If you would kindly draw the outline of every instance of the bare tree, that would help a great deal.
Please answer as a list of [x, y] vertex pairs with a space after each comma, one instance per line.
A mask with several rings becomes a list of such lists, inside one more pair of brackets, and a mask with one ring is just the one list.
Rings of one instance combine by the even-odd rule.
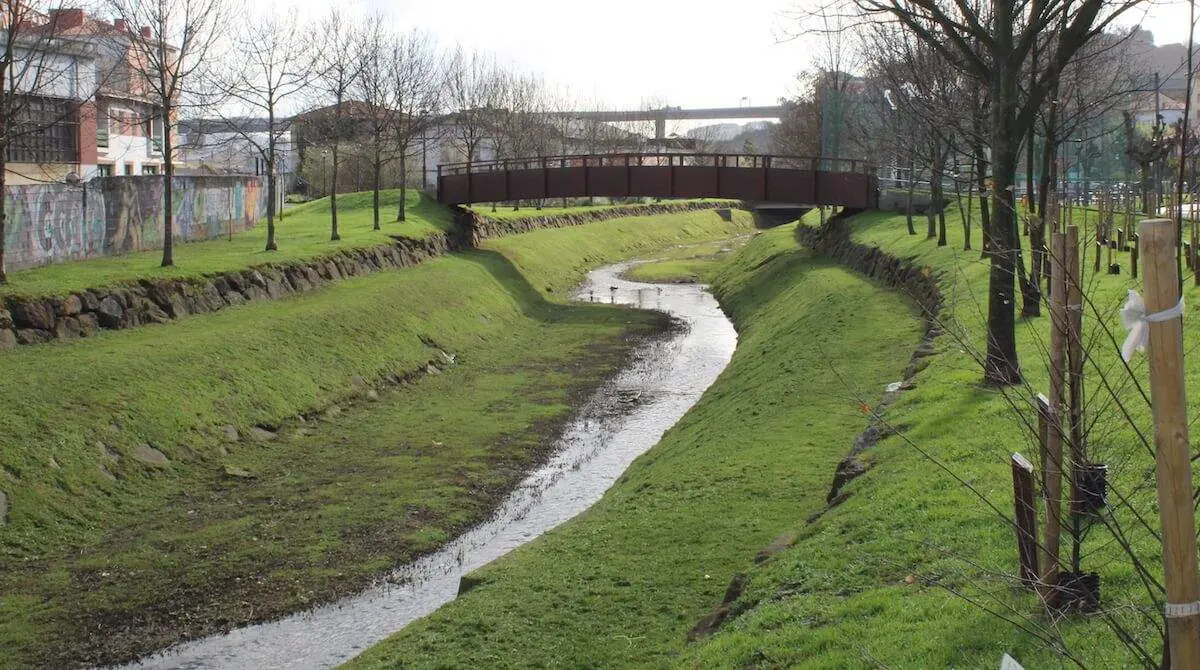
[[[979, 81], [988, 82], [991, 112], [988, 127], [992, 174], [992, 218], [985, 232], [985, 247], [990, 259], [987, 353], [984, 366], [984, 381], [995, 386], [1019, 383], [1021, 376], [1016, 346], [1014, 289], [1019, 259], [1019, 246], [1013, 190], [1020, 145], [1060, 73], [1077, 51], [1125, 11], [1137, 4], [1135, 0], [1124, 0], [1115, 4], [1101, 0], [1040, 0], [1036, 2], [999, 0], [973, 5], [969, 2], [932, 0], [855, 0], [851, 3], [838, 3], [836, 11], [856, 14], [868, 20], [894, 21], [941, 53], [950, 62]], [[1045, 44], [1047, 55], [1031, 78], [1026, 69], [1032, 49], [1040, 42]]]
[[380, 204], [381, 176], [384, 165], [395, 159], [396, 154], [391, 145], [389, 132], [399, 111], [392, 106], [392, 92], [390, 55], [392, 38], [383, 28], [384, 18], [378, 14], [369, 18], [359, 34], [358, 50], [361, 60], [361, 68], [352, 85], [354, 94], [363, 105], [364, 118], [363, 122], [369, 138], [367, 158], [371, 171], [373, 218], [373, 230], [380, 230]]
[[339, 149], [341, 141], [353, 135], [350, 126], [358, 127], [354, 120], [349, 119], [346, 108], [364, 66], [359, 47], [362, 42], [359, 36], [361, 28], [336, 8], [331, 9], [320, 27], [323, 37], [320, 57], [317, 61], [315, 75], [313, 82], [321, 98], [332, 106], [318, 120], [319, 136], [331, 141], [332, 173], [331, 177], [330, 206], [331, 241], [340, 240], [337, 216], [337, 195], [340, 154]]
[[[400, 196], [396, 221], [406, 220], [407, 162], [417, 137], [425, 137], [435, 126], [445, 71], [445, 66], [433, 40], [427, 33], [414, 30], [408, 34], [397, 36], [390, 42], [387, 61], [387, 97], [389, 106], [394, 112], [391, 116], [391, 136], [400, 157]], [[426, 148], [423, 142], [421, 149], [423, 161]]]
[[220, 94], [233, 102], [230, 109], [240, 116], [265, 115], [267, 120], [265, 135], [242, 123], [232, 114], [222, 113], [224, 130], [236, 133], [261, 156], [266, 169], [268, 194], [266, 251], [277, 250], [275, 222], [278, 192], [279, 145], [291, 127], [291, 118], [280, 119], [281, 106], [304, 90], [310, 84], [313, 60], [311, 45], [297, 38], [302, 32], [295, 10], [285, 14], [267, 13], [242, 23], [242, 29], [234, 38], [234, 57], [217, 76], [216, 82]]
[[[909, 34], [890, 25], [879, 25], [870, 35], [872, 80], [887, 91], [887, 98], [894, 114], [905, 118], [905, 125], [912, 133], [904, 140], [911, 146], [910, 163], [928, 170], [930, 203], [927, 209], [927, 238], [936, 238], [939, 246], [947, 244], [944, 204], [944, 186], [949, 164], [956, 164], [955, 155], [961, 154], [965, 139], [970, 133], [971, 94], [979, 86], [943, 59], [940, 54]], [[970, 231], [967, 227], [965, 245], [970, 249]], [[964, 226], [969, 225], [970, 218], [964, 217]]]
[[[606, 122], [570, 116], [564, 129], [564, 137], [578, 142], [580, 151], [591, 154], [608, 153], [624, 149], [635, 143], [628, 131]], [[610, 111], [602, 101], [595, 100], [585, 102], [581, 105], [584, 110], [601, 112]], [[576, 150], [564, 148], [564, 153], [571, 153]]]
[[816, 90], [810, 86], [805, 86], [804, 90], [793, 98], [780, 100], [783, 110], [779, 123], [773, 130], [773, 139], [778, 151], [783, 154], [798, 156], [815, 156], [820, 154], [820, 128], [821, 120], [819, 103], [816, 98]]
[[448, 62], [445, 83], [445, 93], [452, 116], [448, 131], [457, 147], [468, 162], [477, 160], [481, 148], [486, 140], [495, 140], [496, 117], [503, 101], [505, 74], [492, 58], [478, 52], [465, 53], [460, 46]]
[[189, 82], [199, 78], [212, 62], [216, 45], [231, 17], [224, 0], [108, 0], [113, 11], [131, 29], [113, 45], [123, 55], [122, 64], [128, 67], [131, 76], [147, 97], [153, 100], [162, 126], [164, 221], [162, 266], [173, 266], [173, 197], [171, 185], [174, 176], [176, 147], [172, 133], [179, 114], [182, 97], [193, 90], [187, 88]]

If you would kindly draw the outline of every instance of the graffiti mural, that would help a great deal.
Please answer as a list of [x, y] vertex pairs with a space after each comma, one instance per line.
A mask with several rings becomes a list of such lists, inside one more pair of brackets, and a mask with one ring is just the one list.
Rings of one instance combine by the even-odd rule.
[[[54, 184], [6, 186], [6, 261], [10, 271], [58, 262], [162, 248], [163, 178], [155, 176], [123, 176], [94, 179], [82, 185]], [[238, 176], [174, 177], [172, 187], [175, 240], [180, 241], [206, 240], [252, 229], [265, 214], [267, 191], [263, 177]]]

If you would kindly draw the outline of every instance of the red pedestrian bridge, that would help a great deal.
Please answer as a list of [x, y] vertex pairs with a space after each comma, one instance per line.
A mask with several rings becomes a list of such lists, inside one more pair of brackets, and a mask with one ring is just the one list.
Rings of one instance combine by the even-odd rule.
[[859, 209], [875, 209], [878, 203], [877, 182], [872, 165], [860, 160], [745, 154], [678, 153], [632, 153], [559, 156], [445, 164], [438, 167], [438, 201], [446, 205], [582, 197], [725, 198], [761, 203], [784, 203], [800, 205], [831, 205]]

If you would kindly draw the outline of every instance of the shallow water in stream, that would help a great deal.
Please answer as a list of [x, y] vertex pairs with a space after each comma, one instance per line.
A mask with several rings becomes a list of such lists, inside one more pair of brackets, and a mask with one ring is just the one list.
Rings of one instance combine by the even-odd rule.
[[582, 512], [596, 502], [636, 457], [650, 448], [693, 405], [727, 365], [737, 344], [736, 332], [712, 296], [699, 285], [654, 285], [627, 281], [618, 276], [635, 263], [624, 263], [594, 270], [575, 294], [577, 300], [624, 304], [666, 311], [688, 325], [665, 340], [650, 343], [634, 357], [633, 363], [589, 398], [568, 424], [547, 464], [530, 473], [504, 500], [491, 518], [446, 544], [443, 548], [396, 571], [387, 581], [354, 596], [292, 616], [177, 645], [126, 668], [327, 668], [337, 665], [455, 598], [461, 576], [486, 564]]

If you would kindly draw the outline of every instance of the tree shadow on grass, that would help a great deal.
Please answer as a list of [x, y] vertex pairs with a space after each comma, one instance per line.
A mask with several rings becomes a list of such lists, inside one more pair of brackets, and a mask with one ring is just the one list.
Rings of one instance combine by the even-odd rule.
[[632, 322], [665, 326], [670, 319], [664, 313], [618, 305], [593, 304], [577, 302], [560, 303], [546, 299], [544, 294], [531, 285], [523, 273], [504, 255], [496, 251], [485, 249], [476, 249], [456, 254], [459, 258], [477, 264], [491, 275], [516, 302], [525, 316], [546, 323], [601, 325]]

